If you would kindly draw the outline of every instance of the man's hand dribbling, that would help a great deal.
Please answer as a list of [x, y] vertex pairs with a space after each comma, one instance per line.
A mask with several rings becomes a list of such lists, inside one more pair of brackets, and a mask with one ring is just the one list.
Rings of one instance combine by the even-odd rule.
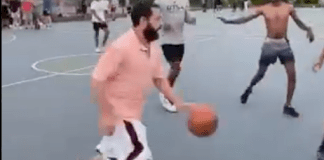
[[191, 111], [194, 107], [195, 106], [194, 103], [186, 103], [182, 101], [179, 101], [173, 104], [177, 107], [177, 110], [184, 111]]

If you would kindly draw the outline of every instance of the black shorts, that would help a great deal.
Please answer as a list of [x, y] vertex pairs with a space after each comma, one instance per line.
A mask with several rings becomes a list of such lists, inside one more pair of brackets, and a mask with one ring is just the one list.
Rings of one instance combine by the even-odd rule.
[[181, 62], [184, 54], [184, 44], [177, 45], [173, 45], [165, 44], [163, 45], [162, 46], [162, 50], [163, 48], [164, 55], [166, 59], [169, 63], [172, 62]]
[[129, 14], [130, 14], [132, 9], [129, 5], [127, 8], [128, 15]]
[[87, 13], [87, 6], [86, 5], [82, 5], [82, 13], [85, 14]]
[[289, 43], [286, 38], [287, 43], [271, 43], [273, 42], [268, 43], [264, 43], [262, 47], [262, 51], [261, 56], [259, 62], [260, 65], [268, 65], [273, 64], [277, 61], [278, 57], [281, 62], [281, 64], [285, 64], [288, 62], [295, 62], [294, 54], [293, 53], [290, 47]]
[[103, 23], [93, 22], [93, 28], [95, 31], [99, 31], [99, 29], [109, 28], [108, 27], [106, 23]]
[[111, 12], [115, 12], [116, 10], [116, 6], [112, 6], [111, 8]]
[[44, 16], [49, 16], [51, 14], [46, 10], [44, 10], [43, 13]]

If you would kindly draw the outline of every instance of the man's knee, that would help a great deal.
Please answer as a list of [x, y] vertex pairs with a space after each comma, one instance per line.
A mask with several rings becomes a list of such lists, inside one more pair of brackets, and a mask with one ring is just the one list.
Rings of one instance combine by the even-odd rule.
[[258, 79], [260, 79], [264, 78], [265, 74], [265, 72], [261, 72], [257, 75]]
[[257, 73], [258, 78], [262, 79], [264, 77], [268, 67], [268, 65], [260, 65], [259, 69], [258, 74]]
[[181, 62], [172, 62], [171, 65], [171, 69], [174, 71], [180, 72], [181, 70]]
[[288, 77], [288, 81], [291, 83], [296, 83], [296, 73], [294, 65], [294, 62], [290, 62], [285, 64], [287, 76]]
[[294, 84], [296, 83], [296, 78], [295, 74], [289, 74], [288, 77], [288, 82]]
[[295, 84], [296, 82], [296, 74], [294, 69], [288, 69], [287, 72], [288, 82], [291, 84]]

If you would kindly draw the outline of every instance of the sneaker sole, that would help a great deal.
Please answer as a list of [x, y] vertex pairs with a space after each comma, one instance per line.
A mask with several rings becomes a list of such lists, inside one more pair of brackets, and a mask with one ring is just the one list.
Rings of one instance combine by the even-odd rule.
[[172, 111], [164, 107], [163, 107], [165, 111], [169, 112], [170, 113], [178, 113], [178, 111]]
[[96, 156], [91, 159], [92, 160], [119, 160], [116, 158], [110, 158], [112, 157], [104, 158], [103, 156], [100, 152], [99, 155]]
[[291, 119], [297, 119], [302, 120], [302, 116], [300, 113], [298, 117], [294, 117], [288, 114], [283, 113], [283, 117]]

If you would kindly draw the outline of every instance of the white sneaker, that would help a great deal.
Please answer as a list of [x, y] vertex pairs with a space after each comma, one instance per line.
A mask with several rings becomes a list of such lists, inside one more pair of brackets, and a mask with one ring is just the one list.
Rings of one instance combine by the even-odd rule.
[[98, 144], [95, 149], [96, 152], [100, 154], [101, 154], [100, 147], [101, 149], [101, 145], [99, 144]]
[[177, 110], [175, 106], [170, 103], [168, 99], [166, 99], [164, 95], [161, 93], [160, 94], [160, 100], [164, 108], [168, 111], [172, 113], [178, 112], [177, 111]]
[[99, 47], [95, 49], [95, 52], [100, 53], [101, 51], [101, 49]]

